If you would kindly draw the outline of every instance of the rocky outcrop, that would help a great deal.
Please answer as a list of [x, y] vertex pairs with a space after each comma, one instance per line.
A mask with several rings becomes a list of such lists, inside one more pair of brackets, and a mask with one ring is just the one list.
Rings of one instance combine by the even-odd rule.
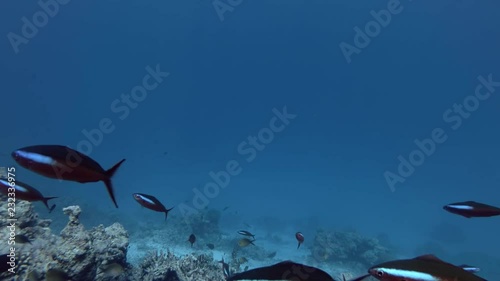
[[[64, 213], [70, 217], [66, 226], [59, 235], [53, 234], [49, 228], [51, 221], [39, 219], [30, 202], [18, 201], [16, 205], [14, 231], [10, 231], [7, 227], [10, 223], [6, 206], [0, 206], [0, 228], [0, 241], [7, 241], [11, 235], [23, 235], [29, 238], [31, 243], [20, 244], [14, 241], [13, 247], [16, 254], [16, 263], [15, 274], [8, 272], [1, 275], [0, 279], [13, 280], [26, 280], [28, 274], [43, 279], [47, 271], [51, 269], [57, 269], [67, 274], [71, 280], [105, 280], [110, 279], [100, 273], [109, 263], [116, 263], [126, 265], [126, 255], [128, 244], [128, 234], [120, 224], [116, 223], [108, 227], [99, 226], [88, 231], [80, 223], [78, 218], [81, 212], [80, 206], [71, 206], [63, 209]], [[8, 253], [11, 249], [7, 243], [0, 243], [0, 253]]]
[[137, 267], [134, 273], [134, 280], [155, 281], [189, 281], [193, 280], [216, 281], [220, 281], [225, 280], [222, 271], [222, 264], [217, 264], [210, 256], [204, 255], [187, 255], [182, 257], [178, 257], [167, 251], [168, 252], [150, 252], [145, 258], [138, 268]]
[[354, 232], [331, 231], [319, 230], [315, 236], [312, 248], [312, 258], [319, 262], [334, 262], [337, 264], [342, 264], [359, 265], [362, 267], [370, 267], [382, 261], [390, 259], [390, 253], [389, 249], [381, 245], [377, 239], [364, 237], [358, 233]]

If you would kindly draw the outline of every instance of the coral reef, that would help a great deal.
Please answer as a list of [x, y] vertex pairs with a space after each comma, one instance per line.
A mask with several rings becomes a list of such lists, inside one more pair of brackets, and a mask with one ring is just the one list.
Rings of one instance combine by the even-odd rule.
[[[30, 273], [43, 278], [48, 270], [55, 269], [63, 271], [73, 280], [107, 280], [107, 276], [100, 276], [100, 268], [114, 262], [126, 265], [126, 255], [128, 244], [128, 236], [126, 231], [119, 223], [108, 227], [100, 226], [87, 232], [79, 222], [78, 217], [81, 211], [79, 206], [71, 206], [63, 209], [64, 213], [69, 216], [69, 222], [59, 235], [53, 234], [49, 228], [51, 221], [39, 219], [30, 202], [18, 201], [15, 207], [15, 235], [24, 235], [30, 239], [31, 243], [20, 244], [15, 242], [16, 262], [17, 266], [13, 280], [25, 280]], [[1, 219], [0, 224], [1, 230], [0, 239], [5, 242], [12, 233], [5, 227], [10, 223], [5, 219]], [[10, 250], [6, 242], [0, 245], [0, 252], [4, 253]], [[0, 206], [0, 214], [2, 218], [7, 218], [6, 207]], [[3, 278], [12, 273], [4, 273]]]
[[[173, 216], [166, 222], [161, 219], [149, 222], [141, 221], [136, 223], [135, 228], [142, 227], [130, 236], [120, 223], [114, 223], [107, 227], [100, 225], [86, 230], [80, 219], [82, 209], [78, 206], [69, 206], [61, 210], [69, 219], [59, 235], [52, 233], [50, 228], [52, 220], [40, 219], [34, 211], [30, 202], [21, 201], [16, 203], [15, 220], [9, 220], [9, 212], [5, 199], [0, 204], [0, 240], [13, 242], [15, 235], [23, 235], [29, 239], [31, 243], [17, 243], [13, 246], [6, 243], [0, 244], [0, 254], [10, 253], [10, 247], [14, 247], [16, 260], [15, 276], [8, 272], [0, 275], [0, 280], [26, 280], [34, 275], [36, 280], [44, 280], [50, 271], [57, 270], [67, 275], [69, 280], [123, 281], [134, 280], [157, 281], [224, 281], [222, 265], [219, 261], [223, 256], [231, 272], [240, 272], [256, 265], [269, 263], [277, 253], [266, 249], [266, 243], [259, 244], [260, 239], [253, 245], [241, 247], [237, 244], [241, 235], [222, 233], [219, 229], [220, 211], [208, 209], [189, 216]], [[354, 276], [353, 267], [366, 272], [366, 267], [388, 258], [389, 250], [381, 246], [377, 239], [366, 238], [354, 232], [321, 231], [316, 236], [311, 249], [312, 253], [308, 258], [311, 265], [326, 269], [336, 276]], [[193, 247], [186, 241], [191, 232], [198, 236]], [[269, 240], [282, 243], [278, 236], [268, 236]], [[213, 256], [217, 252], [219, 257], [216, 261]], [[129, 239], [134, 241], [134, 245], [129, 245]], [[168, 249], [161, 253], [156, 249]], [[131, 260], [130, 252], [134, 252], [134, 256]], [[13, 222], [14, 227], [7, 227]], [[208, 243], [213, 244], [209, 250]]]
[[311, 250], [312, 258], [318, 262], [334, 262], [337, 264], [347, 264], [356, 267], [369, 267], [382, 261], [389, 260], [390, 258], [390, 252], [388, 248], [382, 246], [377, 239], [364, 237], [358, 233], [354, 232], [331, 231], [319, 230], [315, 236], [313, 245]]
[[[15, 204], [15, 220], [10, 220], [5, 198], [1, 198], [4, 203], [0, 203], [0, 240], [5, 241], [14, 240], [14, 235], [25, 235], [31, 243], [17, 244], [11, 246], [7, 243], [0, 244], [0, 254], [9, 253], [10, 247], [14, 247], [16, 260], [15, 274], [7, 272], [0, 275], [0, 280], [26, 280], [31, 277], [43, 281], [49, 270], [57, 270], [65, 273], [70, 280], [123, 281], [129, 280], [164, 281], [188, 281], [195, 280], [218, 281], [224, 280], [222, 265], [206, 254], [191, 254], [178, 257], [171, 253], [150, 252], [136, 267], [127, 262], [127, 254], [129, 246], [129, 237], [127, 231], [118, 222], [106, 227], [100, 225], [89, 230], [85, 229], [81, 223], [79, 217], [82, 211], [79, 206], [71, 206], [63, 208], [63, 212], [68, 218], [68, 222], [59, 235], [53, 234], [50, 228], [51, 220], [39, 219], [30, 202], [20, 201]], [[204, 216], [204, 220], [212, 222], [218, 221], [220, 214], [207, 212], [208, 218]], [[193, 219], [212, 234], [213, 228], [206, 228], [205, 222]], [[111, 275], [107, 270], [113, 266], [121, 269]], [[191, 231], [191, 226], [187, 226], [186, 233]], [[8, 229], [11, 221], [15, 227]]]
[[134, 273], [134, 280], [155, 281], [182, 281], [195, 280], [218, 281], [224, 280], [221, 264], [217, 264], [211, 256], [200, 254], [202, 255], [188, 255], [181, 257], [177, 257], [169, 251], [165, 252], [151, 251], [144, 259]]

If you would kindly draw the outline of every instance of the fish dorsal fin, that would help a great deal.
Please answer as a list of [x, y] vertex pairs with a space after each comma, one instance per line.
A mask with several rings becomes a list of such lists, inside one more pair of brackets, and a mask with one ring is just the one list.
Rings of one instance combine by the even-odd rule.
[[430, 254], [425, 254], [427, 255], [422, 255], [415, 258], [415, 259], [431, 261], [443, 263], [447, 263], [442, 260], [438, 258], [434, 255]]

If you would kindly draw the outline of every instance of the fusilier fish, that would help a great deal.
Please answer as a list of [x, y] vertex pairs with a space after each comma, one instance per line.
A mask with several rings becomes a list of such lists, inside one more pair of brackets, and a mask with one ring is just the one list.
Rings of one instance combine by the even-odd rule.
[[304, 242], [304, 236], [301, 232], [297, 232], [295, 235], [296, 239], [297, 239], [298, 243], [297, 249], [299, 249], [300, 245]]
[[477, 202], [473, 201], [462, 202], [449, 204], [442, 208], [451, 213], [463, 216], [467, 218], [478, 217], [489, 217], [496, 216], [500, 215], [500, 208]]
[[7, 178], [0, 178], [0, 193], [7, 195], [13, 192], [9, 192], [9, 188], [14, 188], [15, 199], [18, 199], [32, 202], [39, 201], [43, 202], [49, 211], [49, 213], [53, 211], [56, 205], [55, 204], [49, 207], [48, 200], [54, 199], [58, 197], [44, 197], [40, 191], [33, 187], [25, 183], [16, 180], [12, 182], [14, 183], [10, 183]]
[[155, 197], [154, 196], [141, 193], [133, 193], [133, 198], [142, 206], [151, 210], [159, 212], [164, 212], [165, 214], [165, 221], [167, 218], [169, 210], [170, 212], [174, 207], [168, 209]]
[[412, 259], [396, 260], [383, 263], [372, 267], [368, 271], [370, 275], [381, 281], [398, 281], [402, 280], [409, 281], [486, 281], [486, 280], [462, 268], [446, 262], [432, 255], [424, 255]]
[[88, 156], [81, 153], [68, 147], [60, 145], [36, 145], [18, 149], [12, 152], [13, 159], [21, 166], [34, 172], [47, 177], [56, 179], [72, 181], [81, 183], [85, 183], [103, 181], [112, 200], [116, 208], [118, 207], [115, 197], [111, 179], [125, 159], [121, 160], [108, 170], [104, 170], [97, 162]]

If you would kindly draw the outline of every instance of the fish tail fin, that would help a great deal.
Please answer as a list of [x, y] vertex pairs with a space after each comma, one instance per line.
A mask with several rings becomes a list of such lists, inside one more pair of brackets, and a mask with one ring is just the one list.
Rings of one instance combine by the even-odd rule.
[[50, 207], [49, 208], [48, 201], [49, 200], [54, 199], [59, 197], [44, 197], [42, 200], [44, 204], [47, 208], [49, 211], [50, 214], [54, 209], [56, 205], [55, 204]]
[[120, 166], [125, 160], [126, 159], [123, 159], [117, 163], [111, 168], [105, 172], [105, 174], [108, 178], [112, 178], [114, 174], [115, 174], [117, 170]]
[[166, 210], [165, 213], [165, 222], [167, 219], [169, 211], [171, 211], [174, 207], [171, 208]]
[[118, 208], [118, 207], [114, 193], [112, 184], [111, 179], [116, 172], [117, 170], [120, 166], [125, 160], [126, 159], [123, 159], [117, 163], [111, 168], [105, 172], [105, 179], [103, 180], [106, 186], [108, 192], [116, 208]]

